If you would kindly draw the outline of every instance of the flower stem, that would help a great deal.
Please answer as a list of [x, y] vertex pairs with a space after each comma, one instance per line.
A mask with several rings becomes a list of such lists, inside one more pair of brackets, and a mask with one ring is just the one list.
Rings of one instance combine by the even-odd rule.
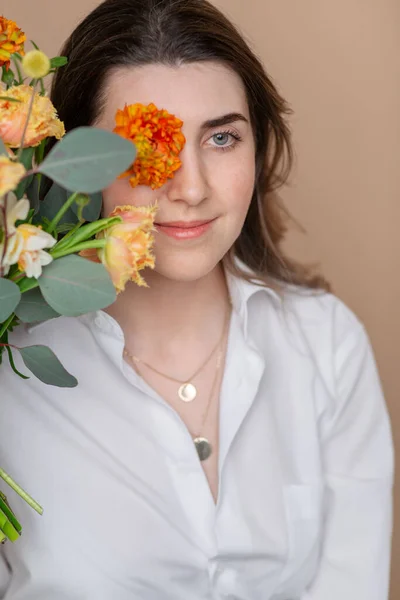
[[14, 55], [13, 57], [13, 61], [15, 68], [16, 68], [19, 80], [18, 83], [20, 86], [23, 82], [23, 78], [22, 75], [18, 62], [18, 57], [17, 59]]
[[24, 278], [16, 282], [19, 288], [21, 293], [23, 293], [35, 288], [39, 286], [39, 281], [35, 278], [29, 278], [25, 276]]
[[14, 313], [12, 313], [8, 318], [2, 325], [0, 329], [0, 339], [2, 338], [4, 334], [7, 330], [9, 326], [12, 322], [14, 318]]
[[43, 514], [43, 508], [16, 483], [4, 470], [0, 468], [0, 477], [26, 502], [37, 512], [41, 515]]
[[38, 82], [38, 80], [34, 80], [34, 83], [32, 87], [32, 93], [25, 124], [20, 144], [19, 150], [17, 156], [17, 160], [20, 161], [21, 156], [23, 149], [23, 147], [28, 126], [32, 111], [34, 102], [35, 94], [35, 89]]
[[0, 277], [3, 277], [4, 269], [3, 265], [7, 250], [8, 242], [7, 214], [7, 206], [8, 194], [6, 194], [3, 201], [0, 205], [0, 210], [2, 214], [2, 218], [4, 238], [4, 242], [2, 252], [0, 259]]
[[76, 230], [72, 230], [65, 235], [57, 244], [53, 249], [54, 252], [67, 247], [71, 247], [89, 240], [102, 231], [114, 225], [122, 222], [121, 217], [107, 217], [94, 222], [85, 224], [86, 225], [79, 224]]
[[61, 219], [67, 211], [73, 204], [78, 194], [78, 192], [73, 193], [60, 209], [51, 222], [47, 230], [48, 234], [52, 234]]
[[99, 240], [90, 240], [82, 243], [75, 246], [70, 246], [62, 248], [57, 252], [57, 248], [54, 252], [50, 250], [50, 253], [54, 260], [62, 257], [67, 255], [79, 253], [81, 251], [86, 249], [99, 248], [104, 248], [107, 242], [104, 238]]

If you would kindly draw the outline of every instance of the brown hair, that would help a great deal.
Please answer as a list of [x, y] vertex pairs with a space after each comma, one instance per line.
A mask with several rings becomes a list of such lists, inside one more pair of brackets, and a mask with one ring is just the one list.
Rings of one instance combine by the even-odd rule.
[[[286, 257], [280, 247], [290, 219], [276, 191], [287, 181], [293, 162], [293, 153], [290, 131], [285, 118], [292, 112], [266, 73], [262, 65], [233, 24], [217, 9], [206, 0], [105, 0], [80, 23], [65, 44], [60, 54], [69, 58], [68, 65], [57, 71], [52, 84], [51, 98], [67, 131], [79, 126], [92, 125], [102, 109], [106, 79], [112, 69], [125, 66], [139, 66], [155, 63], [169, 65], [207, 61], [218, 61], [229, 67], [241, 77], [245, 88], [256, 141], [256, 182], [253, 197], [241, 234], [223, 260], [226, 267], [237, 276], [279, 288], [283, 282], [309, 288], [329, 289], [327, 282], [320, 276], [315, 275], [309, 267], [305, 267]], [[235, 255], [255, 273], [255, 277], [249, 277], [235, 262]]]

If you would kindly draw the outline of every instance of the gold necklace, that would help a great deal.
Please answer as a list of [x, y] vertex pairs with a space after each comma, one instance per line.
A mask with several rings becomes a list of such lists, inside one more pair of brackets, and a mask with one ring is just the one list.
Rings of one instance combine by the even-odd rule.
[[226, 325], [230, 312], [231, 302], [229, 304], [222, 334], [215, 347], [213, 348], [211, 353], [191, 377], [183, 381], [172, 377], [161, 372], [128, 351], [126, 347], [124, 349], [123, 354], [138, 366], [139, 362], [157, 374], [167, 379], [181, 384], [178, 389], [178, 396], [181, 401], [188, 403], [192, 402], [197, 396], [198, 391], [196, 387], [192, 382], [192, 381], [201, 371], [209, 361], [217, 349], [221, 344], [225, 334]]
[[[208, 401], [201, 425], [196, 433], [192, 432], [188, 427], [188, 430], [192, 438], [200, 461], [203, 462], [209, 458], [213, 451], [212, 445], [208, 439], [200, 434], [205, 424], [214, 395], [220, 369], [222, 364], [222, 360], [224, 353], [224, 349], [220, 348], [217, 356], [215, 376], [214, 377]], [[228, 309], [224, 325], [223, 334], [219, 342], [220, 347], [223, 343], [225, 336], [228, 332], [229, 318], [231, 311]], [[137, 365], [135, 365], [140, 376], [144, 377]]]
[[201, 425], [197, 433], [193, 433], [190, 429], [189, 432], [193, 440], [199, 459], [202, 462], [208, 459], [211, 455], [213, 451], [213, 447], [209, 440], [205, 437], [201, 435], [201, 430], [204, 426], [208, 415], [212, 400], [214, 396], [216, 386], [224, 352], [222, 348], [217, 357], [216, 371], [209, 397], [208, 403], [206, 409]]

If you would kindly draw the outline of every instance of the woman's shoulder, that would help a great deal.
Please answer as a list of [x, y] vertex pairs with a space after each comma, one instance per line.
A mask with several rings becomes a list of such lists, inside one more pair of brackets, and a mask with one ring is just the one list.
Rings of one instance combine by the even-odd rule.
[[351, 332], [359, 332], [365, 328], [361, 319], [356, 313], [344, 300], [332, 293], [318, 290], [307, 290], [296, 288], [291, 286], [284, 292], [282, 304], [298, 321], [304, 330], [318, 331], [322, 332], [327, 329], [334, 331], [337, 338], [345, 336]]

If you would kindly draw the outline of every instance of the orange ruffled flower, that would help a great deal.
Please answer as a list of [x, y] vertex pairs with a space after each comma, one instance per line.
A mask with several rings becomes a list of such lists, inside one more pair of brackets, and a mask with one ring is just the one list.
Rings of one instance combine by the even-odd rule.
[[[32, 96], [33, 88], [27, 85], [20, 85], [9, 88], [3, 95], [19, 101], [0, 100], [0, 136], [5, 144], [12, 148], [18, 148], [22, 139], [22, 135], [27, 118], [30, 101]], [[24, 148], [39, 145], [42, 140], [48, 137], [55, 137], [59, 139], [65, 135], [65, 130], [64, 125], [57, 117], [57, 113], [50, 99], [35, 92], [33, 107], [25, 137], [24, 144]]]
[[141, 286], [148, 287], [145, 281], [139, 273], [144, 267], [154, 268], [155, 261], [151, 251], [154, 241], [152, 233], [154, 229], [154, 218], [157, 209], [157, 205], [148, 207], [120, 206], [115, 208], [109, 217], [120, 216], [123, 221], [112, 226], [98, 234], [96, 238], [106, 240], [105, 248], [84, 250], [78, 254], [95, 262], [102, 262], [109, 273], [117, 292], [123, 291], [127, 282], [132, 281]]
[[9, 20], [2, 16], [0, 16], [0, 67], [5, 66], [7, 72], [10, 65], [11, 54], [18, 53], [22, 56], [24, 55], [24, 43], [26, 40], [26, 36], [16, 24], [14, 21]]
[[175, 173], [181, 166], [179, 155], [184, 147], [186, 140], [181, 130], [183, 122], [165, 110], [160, 110], [152, 103], [147, 106], [139, 104], [125, 105], [124, 110], [118, 110], [116, 116], [116, 125], [114, 132], [133, 142], [137, 149], [137, 156], [135, 161], [132, 165], [120, 178], [130, 176], [129, 180], [132, 187], [139, 185], [147, 185], [154, 189], [161, 187], [168, 179], [172, 179]]

